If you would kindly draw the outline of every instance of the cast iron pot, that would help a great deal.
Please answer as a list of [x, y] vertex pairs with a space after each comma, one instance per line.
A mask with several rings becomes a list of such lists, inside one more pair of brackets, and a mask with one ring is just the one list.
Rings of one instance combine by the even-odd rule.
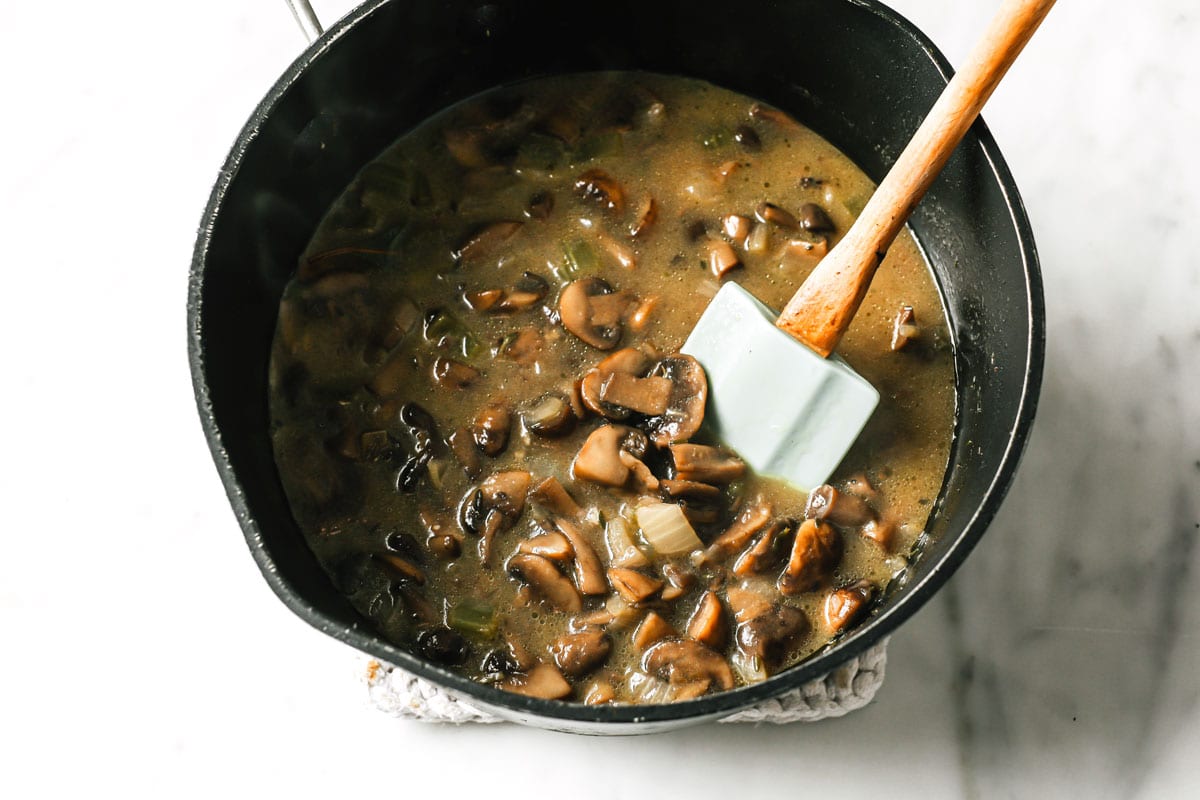
[[733, 25], [725, 0], [590, 0], [488, 3], [448, 0], [374, 0], [360, 7], [309, 47], [272, 88], [238, 137], [205, 211], [189, 278], [189, 352], [199, 412], [222, 480], [250, 548], [268, 583], [288, 607], [315, 627], [346, 643], [455, 691], [501, 717], [546, 728], [589, 733], [654, 732], [724, 716], [821, 676], [891, 633], [945, 582], [983, 534], [1010, 484], [1034, 417], [1044, 354], [1044, 312], [1039, 269], [1028, 220], [1006, 165], [983, 124], [977, 123], [915, 213], [910, 224], [933, 267], [948, 311], [956, 353], [958, 421], [950, 468], [930, 523], [928, 541], [903, 581], [861, 627], [815, 658], [756, 685], [681, 703], [643, 707], [592, 707], [520, 697], [481, 685], [418, 659], [382, 639], [335, 589], [306, 546], [289, 510], [272, 457], [267, 414], [268, 360], [280, 295], [317, 221], [362, 165], [400, 134], [441, 108], [495, 85], [542, 74], [611, 69], [637, 69], [702, 78], [780, 106], [829, 139], [878, 182], [949, 78], [948, 63], [914, 26], [874, 0], [742, 0]]

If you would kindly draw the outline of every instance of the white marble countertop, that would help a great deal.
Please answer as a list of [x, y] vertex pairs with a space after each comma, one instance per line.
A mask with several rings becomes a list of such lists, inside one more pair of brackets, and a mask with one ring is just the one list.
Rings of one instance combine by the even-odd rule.
[[[196, 421], [184, 348], [186, 274], [197, 223], [218, 167], [255, 103], [303, 45], [281, 1], [8, 3], [0, 70], [7, 114], [1, 124], [0, 249], [4, 279], [0, 332], [4, 371], [4, 551], [0, 559], [0, 623], [8, 644], [0, 663], [0, 796], [21, 797], [119, 794], [130, 797], [287, 796], [363, 797], [373, 790], [429, 797], [492, 797], [545, 789], [578, 799], [644, 796], [837, 796], [1162, 798], [1200, 796], [1200, 551], [1200, 158], [1200, 11], [1192, 0], [1063, 0], [997, 93], [985, 114], [1023, 192], [1040, 246], [1049, 318], [1045, 385], [1034, 435], [1013, 489], [988, 535], [948, 587], [893, 637], [886, 683], [874, 704], [841, 720], [783, 727], [707, 726], [650, 738], [594, 740], [502, 725], [454, 729], [390, 720], [367, 707], [354, 651], [311, 630], [275, 599], [248, 557]], [[894, 0], [956, 62], [963, 57], [996, 0]], [[314, 2], [327, 23], [351, 9], [351, 0]], [[513, 773], [530, 758], [536, 770]]]

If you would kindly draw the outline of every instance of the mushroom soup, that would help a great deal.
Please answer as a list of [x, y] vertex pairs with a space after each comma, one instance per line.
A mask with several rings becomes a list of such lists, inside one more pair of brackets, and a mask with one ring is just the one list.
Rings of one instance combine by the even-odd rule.
[[644, 74], [609, 74], [549, 78], [496, 90], [451, 108], [401, 138], [361, 171], [323, 219], [283, 296], [273, 352], [270, 401], [276, 462], [298, 526], [336, 585], [385, 636], [422, 657], [508, 691], [587, 703], [673, 701], [758, 681], [818, 651], [861, 621], [913, 552], [943, 480], [954, 423], [954, 364], [943, 309], [928, 268], [907, 231], [893, 246], [838, 352], [881, 392], [881, 405], [831, 481], [809, 494], [751, 472], [702, 427], [708, 389], [702, 367], [677, 351], [722, 281], [737, 281], [767, 303], [779, 308], [852, 221], [874, 186], [834, 147], [777, 110], [702, 82]]

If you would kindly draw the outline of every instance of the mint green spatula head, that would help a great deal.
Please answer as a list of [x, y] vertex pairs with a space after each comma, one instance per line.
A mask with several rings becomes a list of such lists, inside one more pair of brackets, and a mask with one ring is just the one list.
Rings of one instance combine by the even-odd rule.
[[681, 350], [697, 359], [706, 371], [710, 389], [705, 425], [759, 473], [780, 478], [807, 492], [826, 482], [857, 438], [879, 402], [879, 393], [837, 356], [823, 358], [776, 326], [777, 314], [735, 283], [726, 283], [714, 297]]

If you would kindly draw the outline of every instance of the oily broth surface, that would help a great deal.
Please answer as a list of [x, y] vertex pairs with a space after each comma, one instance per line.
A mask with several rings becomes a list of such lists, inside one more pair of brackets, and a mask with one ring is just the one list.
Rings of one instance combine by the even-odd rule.
[[[549, 642], [568, 629], [568, 616], [517, 602], [518, 585], [502, 564], [530, 532], [528, 512], [495, 539], [489, 565], [482, 566], [472, 537], [465, 537], [461, 556], [447, 562], [422, 553], [425, 586], [398, 594], [376, 574], [346, 576], [356, 554], [379, 553], [389, 532], [410, 533], [419, 544], [426, 536], [420, 513], [455, 531], [459, 499], [475, 484], [451, 457], [440, 457], [414, 493], [397, 491], [396, 462], [364, 458], [358, 435], [393, 425], [398, 403], [416, 402], [432, 415], [442, 436], [470, 422], [485, 403], [502, 402], [515, 412], [508, 449], [495, 458], [483, 457], [483, 475], [514, 469], [558, 478], [581, 506], [612, 516], [637, 496], [570, 479], [570, 462], [596, 423], [584, 422], [562, 439], [524, 435], [515, 413], [521, 405], [550, 391], [562, 391], [605, 356], [546, 319], [571, 268], [563, 252], [583, 241], [598, 255], [593, 273], [641, 299], [659, 298], [648, 323], [639, 333], [626, 329], [620, 347], [649, 343], [664, 354], [677, 351], [718, 286], [693, 235], [699, 222], [719, 237], [721, 215], [750, 215], [762, 200], [790, 210], [815, 201], [836, 224], [830, 245], [846, 230], [874, 187], [867, 177], [827, 142], [800, 125], [755, 121], [762, 149], [750, 153], [728, 134], [748, 119], [752, 100], [701, 82], [660, 76], [607, 74], [548, 79], [503, 89], [447, 110], [397, 141], [359, 175], [322, 221], [284, 295], [272, 358], [271, 412], [276, 460], [296, 520], [317, 557], [359, 609], [397, 643], [410, 644], [418, 616], [439, 623], [456, 598], [471, 596], [503, 612], [503, 629], [520, 632], [530, 650], [545, 658]], [[843, 536], [845, 551], [833, 584], [865, 579], [882, 588], [901, 567], [924, 525], [944, 475], [954, 423], [954, 378], [943, 309], [927, 266], [906, 230], [892, 247], [838, 352], [881, 392], [881, 406], [831, 482], [866, 472], [889, 516], [899, 522], [891, 553], [851, 531]], [[551, 170], [545, 148], [499, 154], [503, 166], [465, 166], [446, 144], [450, 132], [539, 112], [556, 111], [574, 144]], [[744, 266], [727, 274], [775, 309], [781, 307], [817, 261], [811, 257], [782, 257], [738, 252]], [[409, 303], [422, 312], [443, 308], [470, 333], [470, 340], [425, 341], [420, 324], [389, 351], [378, 342], [381, 319]], [[542, 307], [506, 315], [474, 312], [462, 300], [464, 293], [512, 286], [526, 270], [547, 278], [551, 287]], [[577, 175], [600, 167], [624, 187], [625, 213], [606, 212], [571, 189]], [[612, 674], [620, 702], [640, 699], [621, 679], [639, 664], [628, 625], [612, 624], [613, 650], [600, 674]], [[737, 490], [746, 498], [760, 493], [772, 503], [776, 517], [803, 517], [805, 496], [785, 485], [751, 475]], [[498, 220], [523, 221], [519, 232], [482, 255], [456, 263], [452, 254], [475, 230]], [[795, 643], [787, 662], [793, 663], [827, 644], [818, 621], [825, 592], [810, 592], [784, 601], [807, 611], [814, 631]], [[465, 360], [483, 373], [477, 385], [463, 391], [438, 386], [430, 377], [438, 356]], [[899, 354], [889, 349], [893, 317], [907, 303], [924, 329], [920, 340]], [[544, 337], [532, 365], [505, 357], [504, 342], [531, 325]], [[657, 202], [658, 220], [643, 238], [627, 235], [636, 207], [649, 196]], [[703, 588], [703, 581], [663, 615], [682, 632]], [[637, 266], [627, 269], [595, 242], [607, 234], [633, 251]], [[555, 205], [546, 220], [523, 215], [532, 194], [551, 193]], [[384, 397], [368, 387], [387, 363], [401, 378]], [[628, 96], [633, 111], [615, 123], [599, 111]], [[475, 677], [488, 642], [476, 641], [462, 671]], [[662, 114], [647, 113], [655, 97], [662, 103]], [[715, 170], [736, 163], [723, 182]], [[591, 542], [607, 564], [605, 542]], [[586, 679], [578, 682], [573, 699], [581, 699]]]

